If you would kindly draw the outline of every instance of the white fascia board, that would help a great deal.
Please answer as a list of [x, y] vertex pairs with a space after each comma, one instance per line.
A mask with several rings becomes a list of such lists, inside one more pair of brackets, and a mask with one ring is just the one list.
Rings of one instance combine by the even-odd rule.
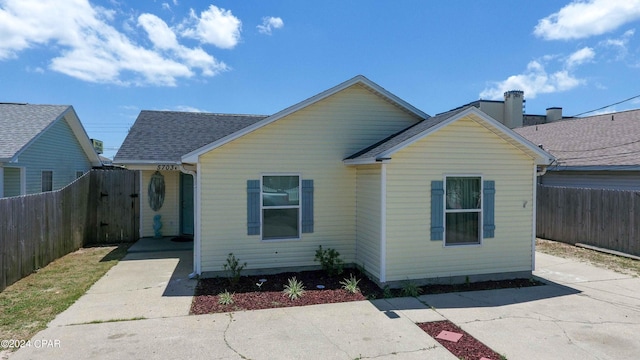
[[182, 162], [197, 163], [199, 156], [249, 133], [300, 110], [331, 96], [358, 83], [367, 87], [419, 118], [424, 119], [430, 116], [416, 108], [373, 82], [362, 75], [358, 75], [353, 78], [309, 98], [303, 101], [282, 110], [252, 125], [193, 151], [183, 156]]
[[376, 158], [367, 158], [363, 159], [351, 159], [343, 160], [344, 165], [363, 165], [381, 163], [378, 161], [376, 161]]
[[640, 171], [640, 165], [595, 165], [573, 166], [568, 166], [558, 165], [548, 169], [548, 171]]
[[[80, 144], [93, 166], [101, 166], [102, 163], [95, 149], [91, 143], [90, 139], [79, 118], [72, 105], [69, 107], [56, 121], [56, 122], [60, 120], [60, 118], [66, 118], [68, 124], [71, 128], [76, 138]], [[70, 116], [66, 116], [68, 113]]]

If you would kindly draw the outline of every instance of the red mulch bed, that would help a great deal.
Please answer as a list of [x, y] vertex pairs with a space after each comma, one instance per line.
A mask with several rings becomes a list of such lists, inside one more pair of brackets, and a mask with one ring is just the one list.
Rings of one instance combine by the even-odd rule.
[[[243, 276], [238, 283], [232, 286], [226, 277], [199, 279], [191, 309], [191, 314], [201, 314], [297, 306], [356, 301], [380, 298], [385, 296], [383, 290], [356, 269], [346, 269], [344, 273], [330, 278], [324, 271], [314, 271], [292, 272], [269, 275]], [[421, 287], [421, 294], [432, 294], [461, 291], [466, 291], [524, 287], [540, 285], [543, 283], [526, 279], [514, 279], [516, 280], [489, 281], [465, 284], [449, 285], [429, 285]], [[304, 283], [306, 291], [302, 297], [292, 301], [282, 292], [288, 281], [293, 276]], [[358, 285], [360, 292], [355, 294], [350, 293], [343, 289], [340, 282], [351, 275], [361, 280]], [[233, 294], [233, 304], [227, 305], [220, 305], [218, 295], [226, 290]], [[402, 289], [387, 289], [386, 297], [396, 297], [403, 296]], [[260, 279], [267, 279], [261, 287], [257, 285]], [[325, 285], [323, 290], [317, 289], [316, 285]]]
[[[478, 360], [484, 357], [488, 359], [497, 360], [502, 359], [503, 357], [449, 321], [436, 321], [438, 322], [417, 323], [418, 326], [458, 358], [468, 360]], [[442, 330], [463, 334], [462, 338], [456, 342], [436, 338]]]
[[[322, 271], [289, 272], [272, 275], [243, 276], [238, 283], [232, 286], [227, 278], [215, 278], [201, 279], [198, 284], [191, 309], [191, 314], [201, 314], [248, 310], [311, 305], [366, 300], [368, 295], [381, 292], [378, 286], [356, 270], [349, 270], [338, 276], [329, 277]], [[292, 300], [283, 292], [284, 286], [288, 284], [288, 279], [293, 277], [304, 283], [305, 291], [304, 295], [296, 300]], [[361, 291], [354, 294], [342, 289], [340, 282], [352, 274], [361, 280], [358, 285]], [[225, 305], [220, 304], [218, 295], [226, 290], [233, 294], [233, 304]], [[260, 279], [267, 279], [261, 286], [257, 285]], [[318, 289], [316, 285], [324, 285], [324, 289]]]

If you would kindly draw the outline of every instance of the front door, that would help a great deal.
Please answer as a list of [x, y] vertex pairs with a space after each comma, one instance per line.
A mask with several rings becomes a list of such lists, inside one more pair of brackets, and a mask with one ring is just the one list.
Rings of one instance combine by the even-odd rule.
[[192, 175], [181, 173], [180, 176], [180, 189], [181, 207], [180, 211], [181, 227], [181, 234], [188, 235], [194, 235], [194, 190], [193, 188], [194, 180]]

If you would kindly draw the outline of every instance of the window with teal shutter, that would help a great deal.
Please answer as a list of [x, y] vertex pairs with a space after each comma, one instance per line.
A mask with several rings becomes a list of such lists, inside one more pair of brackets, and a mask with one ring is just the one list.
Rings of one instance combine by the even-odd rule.
[[447, 176], [444, 181], [431, 181], [431, 240], [444, 240], [446, 245], [475, 245], [480, 244], [482, 238], [493, 238], [495, 234], [495, 181], [484, 181], [478, 176]]
[[264, 175], [261, 180], [247, 180], [247, 235], [262, 235], [263, 240], [282, 239], [298, 239], [301, 233], [314, 233], [314, 180], [300, 180], [298, 175]]
[[260, 222], [261, 218], [260, 203], [260, 180], [247, 180], [247, 235], [260, 235]]
[[313, 233], [314, 229], [314, 206], [313, 199], [314, 185], [313, 180], [302, 180], [302, 221], [302, 233]]
[[483, 238], [494, 238], [495, 222], [495, 181], [484, 181], [483, 188], [483, 198], [484, 202], [483, 213]]
[[444, 217], [443, 219], [444, 211], [444, 194], [443, 181], [432, 181], [431, 184], [431, 240], [443, 240], [444, 234]]

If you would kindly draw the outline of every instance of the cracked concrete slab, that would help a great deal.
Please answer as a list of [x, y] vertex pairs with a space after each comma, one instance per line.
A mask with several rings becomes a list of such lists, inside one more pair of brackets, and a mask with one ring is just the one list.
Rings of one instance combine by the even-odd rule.
[[534, 273], [546, 281], [549, 285], [516, 289], [508, 289], [420, 296], [420, 300], [434, 307], [436, 311], [499, 353], [511, 359], [529, 358], [554, 359], [636, 359], [640, 351], [640, 341], [636, 340], [640, 329], [640, 279], [597, 268], [587, 264], [554, 257], [542, 256], [538, 258], [538, 270]]
[[162, 252], [137, 252], [127, 254], [117, 265], [112, 268], [66, 311], [59, 314], [48, 326], [58, 326], [103, 321], [139, 318], [151, 318], [181, 316], [188, 315], [197, 281], [188, 278], [188, 274], [192, 271], [192, 252], [188, 251]]
[[[220, 314], [192, 316], [188, 314], [195, 282], [187, 279], [192, 260], [190, 251], [146, 252], [139, 246], [136, 252], [129, 254], [81, 298], [31, 340], [59, 340], [60, 347], [24, 348], [10, 355], [10, 360], [86, 358], [107, 359], [115, 358], [148, 359], [180, 358], [203, 359], [356, 359], [455, 359], [455, 357], [413, 323], [448, 319], [508, 359], [635, 359], [640, 352], [640, 342], [636, 339], [640, 331], [640, 279], [619, 274], [570, 260], [538, 254], [536, 275], [549, 284], [544, 286], [421, 296], [417, 298], [401, 298]], [[87, 322], [140, 317], [148, 319], [97, 323]]]

